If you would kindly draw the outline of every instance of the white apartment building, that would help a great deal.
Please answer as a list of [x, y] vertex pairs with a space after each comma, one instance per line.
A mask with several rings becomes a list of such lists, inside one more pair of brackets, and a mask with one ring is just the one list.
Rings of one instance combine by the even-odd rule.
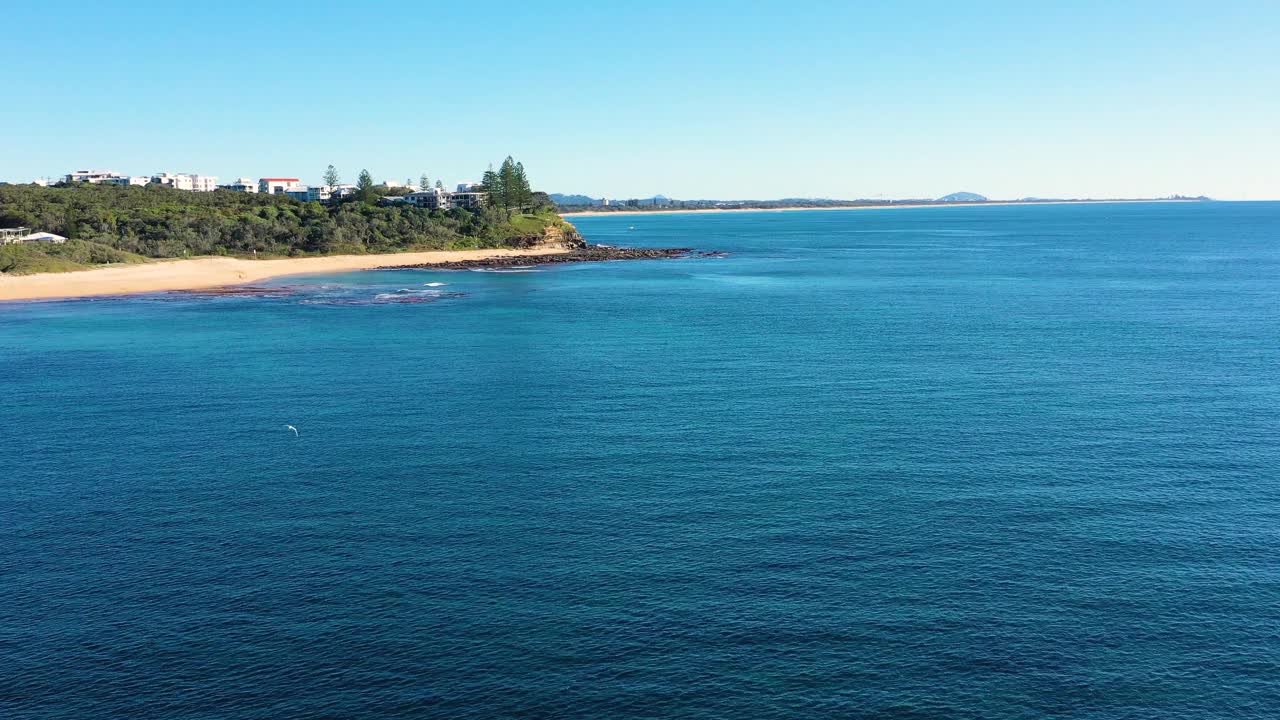
[[65, 175], [65, 181], [69, 183], [76, 182], [84, 182], [96, 184], [104, 182], [112, 178], [121, 177], [117, 172], [106, 170], [79, 170]]
[[161, 173], [151, 177], [150, 182], [175, 189], [202, 192], [209, 192], [215, 190], [217, 186], [217, 177], [182, 173], [177, 174]]
[[420, 208], [433, 210], [440, 209], [447, 209], [451, 207], [450, 197], [450, 193], [439, 188], [430, 188], [426, 190], [410, 193], [404, 196], [404, 200], [408, 203]]
[[152, 179], [145, 176], [116, 176], [101, 180], [101, 184], [109, 184], [123, 186], [146, 186]]
[[425, 191], [414, 192], [404, 196], [405, 201], [417, 207], [434, 210], [439, 209], [443, 210], [455, 207], [472, 209], [484, 207], [487, 200], [487, 193], [470, 189], [482, 186], [472, 183], [465, 183], [457, 186], [460, 191], [451, 193], [440, 188], [432, 188]]
[[277, 194], [304, 189], [298, 178], [259, 178], [258, 192], [266, 194]]
[[295, 189], [285, 190], [283, 193], [294, 199], [304, 202], [324, 202], [330, 199], [333, 190], [330, 186], [324, 185], [322, 186], [308, 186]]
[[470, 191], [468, 192], [455, 192], [450, 195], [451, 204], [456, 207], [472, 209], [476, 209], [484, 207], [487, 201], [487, 192]]

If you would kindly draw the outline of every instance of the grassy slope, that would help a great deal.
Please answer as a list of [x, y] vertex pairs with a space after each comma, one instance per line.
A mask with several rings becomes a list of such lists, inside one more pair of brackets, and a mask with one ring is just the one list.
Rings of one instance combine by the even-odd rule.
[[506, 225], [499, 228], [499, 232], [503, 234], [504, 239], [525, 236], [540, 236], [550, 227], [568, 228], [569, 224], [553, 210], [541, 210], [531, 213], [513, 214], [510, 220]]
[[491, 247], [503, 247], [511, 245], [513, 240], [520, 238], [542, 237], [548, 227], [558, 227], [564, 230], [572, 226], [553, 210], [545, 209], [532, 212], [520, 213], [513, 212], [508, 222], [493, 228], [489, 238], [465, 238], [453, 243], [452, 249], [469, 249]]

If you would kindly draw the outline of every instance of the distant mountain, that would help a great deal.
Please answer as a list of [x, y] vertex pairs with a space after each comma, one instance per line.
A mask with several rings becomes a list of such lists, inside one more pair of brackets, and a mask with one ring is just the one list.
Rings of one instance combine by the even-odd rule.
[[968, 192], [957, 192], [938, 198], [937, 202], [987, 202], [988, 198], [979, 194]]
[[591, 206], [600, 204], [600, 200], [585, 195], [575, 194], [550, 193], [549, 198], [558, 205], [563, 206], [567, 205], [576, 206]]

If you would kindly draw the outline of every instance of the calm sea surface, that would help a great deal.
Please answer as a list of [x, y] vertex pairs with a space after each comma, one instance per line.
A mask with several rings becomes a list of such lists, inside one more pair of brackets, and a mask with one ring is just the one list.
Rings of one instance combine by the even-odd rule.
[[730, 257], [551, 267], [522, 272], [376, 272], [276, 280], [281, 296], [208, 298], [174, 295], [0, 306], [0, 718], [193, 718], [1280, 718], [1280, 203], [1218, 203], [964, 208], [579, 218], [592, 242], [730, 251]]

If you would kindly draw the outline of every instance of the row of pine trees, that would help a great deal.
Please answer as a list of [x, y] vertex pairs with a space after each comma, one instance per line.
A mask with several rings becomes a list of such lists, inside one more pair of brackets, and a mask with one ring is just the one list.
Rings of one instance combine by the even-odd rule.
[[514, 161], [509, 155], [503, 162], [499, 170], [495, 171], [491, 167], [485, 172], [481, 183], [489, 196], [490, 205], [504, 209], [524, 209], [532, 204], [533, 194], [522, 163]]
[[[505, 210], [521, 210], [531, 206], [534, 198], [523, 164], [508, 156], [496, 172], [491, 165], [485, 172], [481, 183], [483, 191], [488, 193], [490, 205]], [[356, 199], [366, 202], [376, 202], [379, 196], [372, 175], [366, 170], [362, 170], [359, 174], [356, 185]], [[334, 166], [330, 164], [322, 177], [326, 185], [335, 186], [340, 184], [341, 178]], [[420, 191], [427, 191], [431, 186], [428, 176], [425, 172], [419, 179], [418, 187]], [[438, 179], [435, 184], [436, 188], [443, 189], [443, 183]], [[412, 186], [412, 182], [406, 180], [406, 184]]]

